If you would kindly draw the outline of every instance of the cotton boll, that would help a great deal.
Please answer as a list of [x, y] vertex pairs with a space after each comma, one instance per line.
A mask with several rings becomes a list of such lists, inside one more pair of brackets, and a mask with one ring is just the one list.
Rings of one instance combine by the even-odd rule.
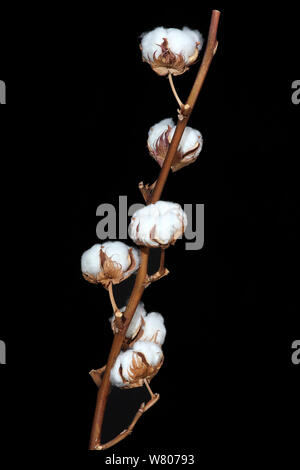
[[[162, 166], [166, 157], [169, 147], [174, 135], [176, 127], [171, 119], [165, 119], [150, 128], [148, 135], [148, 139], [147, 143], [150, 155]], [[202, 149], [203, 141], [201, 133], [197, 130], [187, 126], [184, 131], [182, 136], [171, 167], [172, 171], [176, 171], [190, 164], [196, 160]]]
[[108, 288], [110, 284], [117, 284], [124, 280], [137, 270], [140, 264], [140, 258], [139, 251], [134, 248], [130, 248], [125, 244], [116, 240], [115, 242], [107, 242], [101, 245], [97, 244], [83, 254], [81, 260], [82, 273], [85, 279], [92, 283], [96, 284], [101, 283], [104, 287]]
[[186, 27], [181, 30], [176, 28], [167, 28], [159, 27], [151, 31], [143, 34], [140, 47], [142, 51], [143, 60], [149, 63], [154, 71], [160, 75], [166, 75], [170, 73], [174, 75], [179, 75], [188, 70], [188, 66], [194, 63], [202, 46], [203, 42], [201, 34], [196, 30], [191, 30]]
[[143, 354], [147, 362], [150, 366], [155, 367], [162, 361], [163, 357], [162, 349], [159, 345], [152, 342], [144, 341], [138, 341], [134, 344], [133, 349], [133, 351], [139, 352]]
[[156, 312], [152, 312], [147, 315], [145, 319], [144, 318], [145, 323], [143, 327], [143, 333], [139, 340], [140, 341], [144, 341], [153, 342], [161, 346], [162, 346], [165, 340], [166, 336], [166, 328], [164, 324], [164, 319], [162, 315]]
[[100, 249], [101, 245], [99, 244], [95, 244], [89, 249], [84, 252], [81, 258], [81, 268], [82, 272], [91, 274], [91, 275], [95, 276], [101, 271], [100, 258]]
[[[125, 352], [121, 351], [115, 362], [115, 363], [111, 370], [110, 378], [110, 382], [114, 385], [121, 388], [133, 388], [142, 386], [144, 383], [144, 379], [151, 380], [158, 372], [163, 362], [163, 353], [159, 344], [148, 341], [141, 341], [140, 340], [134, 343], [133, 347]], [[157, 338], [160, 334], [159, 340], [163, 341], [165, 336], [165, 332], [162, 318], [160, 314], [153, 312], [150, 315], [150, 322], [147, 329], [148, 334], [150, 335], [152, 330], [160, 328], [160, 333], [155, 335]]]
[[133, 214], [129, 228], [129, 236], [138, 244], [153, 247], [157, 247], [162, 246], [166, 248], [171, 244], [174, 244], [176, 240], [184, 231], [187, 225], [187, 217], [179, 204], [163, 201], [158, 201], [157, 203], [149, 205], [137, 211]]
[[154, 375], [156, 375], [162, 364], [163, 358], [163, 354], [161, 349], [157, 344], [148, 342], [139, 342], [141, 341], [135, 343], [134, 348], [120, 353], [111, 371], [110, 381], [114, 385], [121, 388], [133, 388], [142, 386], [144, 383], [144, 379], [151, 380]]

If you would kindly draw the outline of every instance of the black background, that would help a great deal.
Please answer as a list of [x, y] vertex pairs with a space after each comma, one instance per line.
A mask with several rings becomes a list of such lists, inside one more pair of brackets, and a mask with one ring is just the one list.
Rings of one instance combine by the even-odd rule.
[[[285, 453], [283, 438], [287, 438], [289, 456], [294, 446], [297, 405], [296, 366], [291, 363], [291, 343], [299, 337], [297, 285], [299, 253], [296, 234], [298, 211], [299, 108], [291, 103], [291, 83], [298, 78], [297, 14], [288, 8], [264, 10], [252, 6], [235, 10], [212, 4], [222, 11], [218, 36], [220, 45], [188, 125], [200, 129], [205, 142], [197, 163], [170, 176], [162, 197], [166, 200], [205, 205], [205, 245], [200, 251], [186, 251], [184, 239], [167, 251], [167, 266], [172, 274], [147, 289], [143, 298], [147, 311], [159, 311], [164, 315], [167, 327], [164, 366], [152, 383], [154, 391], [161, 393], [161, 401], [139, 421], [132, 436], [105, 453], [89, 453], [102, 461], [111, 454], [142, 456], [152, 453], [195, 454], [199, 464], [207, 458], [237, 459], [237, 449], [243, 452], [243, 459], [256, 459], [262, 450], [267, 460]], [[66, 15], [58, 7], [40, 14], [38, 29], [6, 38], [7, 47], [0, 78], [6, 80], [8, 104], [1, 108], [3, 155], [3, 209], [8, 221], [3, 232], [12, 243], [16, 261], [7, 277], [9, 302], [1, 315], [1, 338], [7, 342], [7, 365], [1, 368], [3, 450], [18, 445], [34, 456], [37, 448], [50, 457], [63, 450], [65, 457], [85, 459], [97, 391], [87, 372], [105, 363], [112, 340], [108, 319], [112, 311], [105, 291], [82, 280], [79, 256], [96, 241], [96, 208], [102, 203], [112, 203], [117, 209], [119, 195], [128, 195], [128, 205], [142, 201], [137, 184], [155, 181], [159, 168], [147, 153], [146, 142], [149, 127], [167, 116], [176, 119], [177, 106], [166, 79], [158, 76], [140, 59], [139, 34], [157, 26], [197, 28], [207, 37], [211, 7], [187, 5], [109, 6], [107, 11], [86, 6], [79, 12], [70, 9]], [[146, 395], [143, 391], [112, 391], [105, 423], [104, 441], [124, 429]], [[195, 64], [185, 75], [174, 79], [180, 96], [186, 99], [199, 67]], [[133, 279], [116, 289], [119, 305], [125, 305]], [[3, 265], [11, 266], [10, 250], [3, 250]], [[158, 254], [153, 250], [152, 270]]]

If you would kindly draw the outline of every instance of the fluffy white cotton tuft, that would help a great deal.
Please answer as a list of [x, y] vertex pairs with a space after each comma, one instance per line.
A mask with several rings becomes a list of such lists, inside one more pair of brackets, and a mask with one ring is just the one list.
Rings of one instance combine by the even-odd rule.
[[[142, 358], [136, 353], [138, 352], [131, 349], [125, 352], [121, 352], [118, 357], [111, 371], [110, 381], [114, 385], [118, 387], [122, 387], [127, 384], [123, 382], [123, 377], [126, 382], [133, 382], [140, 377], [136, 374], [135, 366], [137, 366], [137, 370], [143, 372], [147, 366], [143, 363]], [[120, 366], [121, 368], [121, 374], [120, 371]]]
[[[203, 139], [201, 133], [197, 130], [187, 126], [184, 131], [178, 148], [178, 151], [184, 155], [189, 152], [193, 149], [198, 145], [198, 147], [195, 152], [190, 155], [190, 158], [194, 158], [194, 157], [199, 155], [201, 151], [203, 144]], [[169, 138], [170, 143], [175, 132], [175, 125], [170, 132]], [[185, 158], [189, 158], [188, 156]]]
[[110, 378], [110, 382], [114, 385], [118, 387], [122, 387], [124, 384], [121, 376], [119, 371], [123, 354], [125, 353], [121, 352], [117, 358], [114, 365], [111, 370]]
[[156, 312], [150, 312], [144, 320], [145, 324], [143, 328], [143, 334], [139, 340], [142, 341], [154, 342], [159, 345], [162, 346], [165, 340], [166, 336], [166, 329], [164, 323], [164, 319], [162, 315]]
[[[194, 54], [196, 47], [200, 50], [203, 44], [203, 38], [199, 31], [195, 30], [191, 30], [185, 26], [182, 30], [175, 28], [170, 28], [158, 27], [151, 31], [143, 34], [141, 44], [143, 57], [147, 60], [153, 60], [153, 54], [156, 58], [161, 54], [162, 50], [160, 46], [163, 42], [165, 37], [167, 40], [169, 49], [175, 54], [181, 54], [186, 61]], [[198, 41], [201, 44], [197, 44]]]
[[197, 46], [200, 51], [203, 45], [203, 37], [199, 31], [197, 30], [192, 30], [189, 28], [185, 26], [186, 27], [183, 27], [182, 31], [191, 38], [191, 40], [195, 42], [195, 43], [199, 42], [200, 44]]
[[168, 130], [168, 126], [172, 127], [173, 128], [175, 124], [172, 118], [166, 118], [158, 123], [151, 127], [148, 133], [148, 145], [152, 148], [154, 149], [157, 141], [161, 136], [162, 134]]
[[138, 244], [154, 247], [165, 246], [175, 242], [178, 237], [182, 235], [187, 225], [187, 217], [185, 213], [182, 209], [179, 204], [171, 202], [159, 201], [154, 204], [150, 204], [141, 209], [137, 210], [133, 215], [129, 227], [129, 236]]
[[95, 244], [89, 249], [84, 252], [81, 258], [81, 268], [82, 272], [91, 274], [91, 275], [95, 276], [101, 271], [100, 260], [100, 251], [101, 245], [99, 244]]
[[152, 366], [153, 367], [157, 366], [161, 361], [163, 357], [163, 355], [162, 350], [160, 346], [152, 342], [142, 341], [138, 341], [134, 344], [133, 349], [133, 351], [139, 352], [143, 354], [148, 364]]
[[131, 380], [132, 376], [132, 370], [131, 370], [133, 363], [133, 361], [134, 357], [136, 361], [139, 362], [141, 361], [139, 357], [135, 357], [136, 355], [133, 350], [128, 350], [122, 354], [120, 364], [122, 367], [122, 374], [125, 380], [129, 382]]
[[[138, 332], [141, 326], [142, 322], [142, 318], [145, 318], [146, 314], [146, 311], [144, 307], [144, 303], [140, 302], [134, 314], [130, 324], [126, 333], [126, 337], [129, 338], [134, 338]], [[121, 308], [121, 312], [125, 311], [126, 307]]]
[[101, 247], [104, 253], [113, 261], [121, 265], [123, 271], [126, 272], [129, 267], [131, 263], [130, 257], [129, 254], [129, 247], [124, 243], [119, 241], [109, 242], [111, 241], [104, 243]]
[[133, 273], [133, 272], [137, 271], [140, 265], [140, 260], [141, 262], [140, 255], [140, 251], [135, 248], [131, 247], [130, 247], [132, 250], [132, 254], [134, 258], [136, 264], [134, 268], [133, 268], [128, 271], [129, 273]]

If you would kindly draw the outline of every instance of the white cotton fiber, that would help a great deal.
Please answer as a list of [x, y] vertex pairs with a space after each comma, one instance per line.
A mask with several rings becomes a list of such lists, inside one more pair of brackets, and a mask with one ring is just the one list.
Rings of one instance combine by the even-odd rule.
[[161, 346], [162, 346], [165, 340], [166, 336], [166, 329], [164, 323], [164, 319], [160, 313], [154, 312], [150, 312], [144, 320], [145, 324], [143, 328], [143, 334], [140, 339], [140, 341], [148, 341], [154, 342]]
[[129, 267], [131, 263], [131, 260], [129, 254], [129, 249], [128, 247], [125, 243], [118, 241], [109, 242], [111, 241], [104, 243], [101, 247], [103, 252], [113, 261], [121, 265], [123, 271], [126, 272]]
[[121, 360], [124, 353], [122, 351], [117, 358], [114, 365], [111, 370], [110, 378], [110, 382], [114, 385], [118, 387], [120, 387], [124, 385], [122, 378], [119, 371], [121, 363]]
[[[193, 157], [198, 156], [202, 148], [203, 142], [202, 136], [200, 132], [197, 130], [190, 127], [186, 127], [181, 138], [180, 143], [178, 149], [178, 151], [182, 153], [183, 155], [189, 152], [199, 144], [199, 146], [196, 151], [196, 152], [191, 155]], [[169, 135], [169, 140], [171, 141], [173, 137], [175, 130], [176, 127], [173, 127]]]
[[128, 270], [128, 274], [131, 273], [135, 272], [139, 267], [140, 265], [140, 251], [135, 248], [129, 247], [127, 248], [132, 250], [132, 254], [136, 264], [134, 267]]
[[158, 27], [153, 30], [147, 33], [143, 33], [141, 37], [142, 39], [141, 44], [143, 57], [146, 59], [153, 60], [153, 55], [155, 52], [157, 57], [161, 52], [160, 44], [163, 42], [163, 38], [166, 37], [166, 29], [163, 27]]
[[162, 245], [169, 243], [170, 240], [175, 232], [182, 226], [181, 222], [178, 221], [178, 218], [176, 214], [170, 212], [159, 218], [159, 222], [156, 226], [155, 229], [154, 236]]
[[[127, 330], [126, 335], [127, 338], [133, 338], [138, 332], [140, 328], [142, 323], [142, 317], [143, 319], [146, 315], [146, 311], [144, 307], [144, 303], [140, 302], [134, 314], [130, 324]], [[125, 311], [126, 307], [121, 308], [121, 312]]]
[[167, 37], [169, 46], [172, 52], [176, 54], [182, 54], [185, 60], [187, 61], [189, 57], [193, 55], [196, 47], [196, 43], [199, 42], [201, 43], [198, 47], [199, 50], [202, 42], [201, 34], [197, 31], [192, 31], [188, 28], [185, 27], [183, 31], [175, 28], [169, 28], [167, 31]]
[[83, 273], [88, 273], [95, 276], [101, 271], [100, 260], [100, 249], [101, 245], [99, 244], [95, 244], [89, 249], [84, 252], [81, 258], [81, 269]]
[[133, 349], [133, 351], [139, 352], [143, 354], [148, 364], [154, 367], [158, 365], [161, 361], [163, 357], [163, 354], [161, 349], [160, 346], [152, 342], [142, 341], [138, 341], [134, 344]]
[[153, 60], [153, 53], [157, 59], [161, 52], [161, 45], [166, 37], [168, 41], [168, 48], [175, 54], [181, 54], [184, 58], [188, 62], [188, 58], [194, 54], [197, 42], [201, 42], [197, 47], [200, 51], [203, 41], [201, 34], [196, 30], [193, 31], [186, 27], [181, 30], [176, 28], [170, 28], [158, 27], [151, 31], [143, 34], [141, 44], [143, 57], [147, 60]]
[[156, 141], [160, 138], [162, 134], [168, 130], [168, 125], [172, 128], [175, 126], [174, 122], [172, 118], [166, 118], [158, 123], [151, 127], [148, 133], [148, 144], [151, 148], [155, 149]]
[[159, 201], [154, 204], [150, 204], [141, 209], [140, 209], [133, 214], [129, 228], [129, 236], [137, 243], [155, 247], [162, 245], [167, 245], [172, 242], [180, 236], [186, 228], [187, 224], [187, 217], [185, 213], [182, 209], [179, 204], [171, 202]]
[[133, 360], [134, 358], [137, 363], [141, 362], [141, 360], [136, 354], [133, 350], [128, 350], [122, 354], [120, 364], [122, 367], [122, 374], [125, 380], [129, 382], [131, 380], [133, 373], [132, 368], [133, 364]]
[[189, 28], [185, 26], [182, 30], [184, 34], [185, 34], [190, 37], [192, 41], [196, 43], [198, 42], [201, 43], [197, 46], [200, 51], [203, 45], [203, 37], [201, 33], [197, 30], [192, 30]]

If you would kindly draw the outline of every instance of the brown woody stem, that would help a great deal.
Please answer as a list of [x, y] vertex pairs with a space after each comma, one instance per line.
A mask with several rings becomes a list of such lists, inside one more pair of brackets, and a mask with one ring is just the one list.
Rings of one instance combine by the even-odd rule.
[[[147, 247], [141, 247], [141, 262], [130, 298], [124, 314], [124, 322], [123, 327], [114, 337], [107, 364], [98, 393], [89, 447], [90, 450], [103, 450], [119, 442], [132, 432], [134, 426], [143, 413], [145, 407], [140, 408], [128, 430], [114, 440], [107, 444], [101, 445], [101, 437], [104, 415], [108, 397], [110, 390], [110, 373], [116, 359], [119, 354], [129, 325], [144, 291], [145, 287], [144, 283], [147, 273], [149, 254], [150, 249]], [[211, 20], [207, 44], [200, 68], [189, 96], [186, 104], [189, 106], [184, 116], [186, 119], [178, 120], [175, 132], [170, 145], [162, 168], [150, 199], [147, 203], [155, 203], [160, 199], [177, 149], [181, 138], [197, 99], [217, 47], [217, 42], [216, 38], [220, 14], [218, 10], [213, 10]]]

